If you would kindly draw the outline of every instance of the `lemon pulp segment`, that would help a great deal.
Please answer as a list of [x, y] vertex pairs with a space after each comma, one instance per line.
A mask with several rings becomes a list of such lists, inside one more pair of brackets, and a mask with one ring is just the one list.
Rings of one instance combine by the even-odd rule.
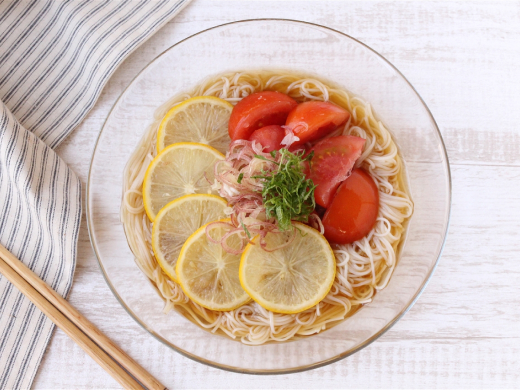
[[175, 270], [176, 263], [182, 247], [188, 237], [201, 227], [209, 222], [224, 218], [225, 216], [224, 210], [228, 203], [224, 199], [214, 195], [198, 194], [184, 196], [169, 203], [159, 211], [154, 221], [152, 233], [152, 247], [156, 258], [159, 264], [166, 274], [173, 280], [178, 282]]
[[[220, 244], [213, 243], [206, 237], [206, 226], [203, 226], [190, 236], [182, 248], [177, 262], [176, 271], [179, 282], [187, 296], [196, 303], [210, 310], [227, 311], [237, 308], [248, 302], [250, 298], [240, 285], [239, 275], [240, 255], [228, 254]], [[212, 238], [219, 239], [226, 233], [227, 228], [219, 226], [211, 230]], [[227, 242], [232, 247], [240, 244], [239, 239], [231, 236]]]
[[143, 185], [143, 201], [145, 210], [150, 220], [153, 221], [160, 209], [170, 202], [184, 195], [199, 193], [212, 194], [211, 185], [214, 180], [214, 166], [216, 161], [224, 159], [223, 155], [215, 149], [209, 146], [195, 143], [178, 143], [169, 146], [156, 156], [149, 166], [146, 172]]
[[195, 142], [209, 145], [224, 153], [227, 151], [230, 141], [228, 130], [228, 124], [233, 105], [225, 100], [211, 96], [199, 96], [187, 100], [175, 106], [166, 114], [161, 123], [158, 130], [157, 141], [157, 151], [159, 152], [169, 145], [180, 142]]
[[[317, 230], [298, 222], [293, 222], [293, 226], [297, 229], [293, 240], [289, 245], [271, 252], [266, 251], [259, 245], [257, 236], [252, 242], [256, 245], [248, 244], [242, 255], [240, 269], [240, 280], [243, 288], [247, 291], [251, 298], [267, 310], [279, 313], [298, 313], [318, 304], [328, 293], [334, 281], [336, 269], [336, 263], [334, 254], [328, 242]], [[266, 236], [267, 248], [273, 248], [287, 241], [292, 232], [274, 234], [269, 232]]]

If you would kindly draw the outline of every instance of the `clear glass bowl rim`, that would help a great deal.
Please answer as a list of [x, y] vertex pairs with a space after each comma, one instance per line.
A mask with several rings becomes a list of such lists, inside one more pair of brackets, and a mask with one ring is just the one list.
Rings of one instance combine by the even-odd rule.
[[[181, 40], [164, 50], [138, 72], [121, 93], [111, 108], [104, 122], [93, 148], [87, 181], [86, 202], [86, 213], [89, 238], [99, 266], [106, 282], [115, 297], [132, 318], [155, 338], [164, 344], [187, 358], [206, 365], [232, 372], [259, 375], [278, 375], [302, 372], [325, 366], [343, 359], [355, 353], [369, 345], [381, 336], [400, 320], [413, 306], [428, 284], [436, 269], [443, 252], [451, 220], [452, 192], [452, 180], [449, 160], [445, 144], [437, 124], [430, 110], [418, 92], [404, 75], [391, 63], [384, 57], [372, 48], [355, 38], [347, 34], [329, 27], [310, 22], [281, 18], [260, 18], [256, 19], [246, 19], [222, 24], [202, 30]], [[190, 353], [174, 345], [151, 329], [139, 319], [121, 298], [107, 276], [105, 271], [91, 230], [93, 225], [89, 206], [90, 202], [90, 188], [92, 168], [97, 148], [108, 119], [124, 94], [137, 78], [152, 64], [173, 48], [196, 36], [212, 30], [243, 23], [263, 22], [264, 21], [275, 21], [297, 23], [321, 28], [344, 36], [365, 47], [389, 65], [409, 86], [426, 110], [439, 136], [446, 163], [446, 170], [448, 177], [448, 204], [445, 230], [442, 244], [439, 250], [436, 261], [421, 286], [405, 308], [378, 332], [355, 348], [323, 361], [294, 368], [273, 370], [252, 370], [238, 368], [210, 361]]]

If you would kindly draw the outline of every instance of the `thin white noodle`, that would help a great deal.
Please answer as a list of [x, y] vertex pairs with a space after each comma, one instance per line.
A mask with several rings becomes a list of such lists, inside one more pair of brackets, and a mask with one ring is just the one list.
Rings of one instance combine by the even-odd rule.
[[[293, 74], [282, 74], [271, 72], [243, 72], [226, 74], [206, 80], [189, 92], [175, 96], [156, 110], [153, 123], [149, 127], [128, 162], [124, 172], [123, 195], [121, 217], [129, 244], [136, 258], [136, 263], [151, 281], [165, 301], [164, 312], [175, 309], [193, 322], [209, 331], [239, 340], [246, 344], [257, 345], [269, 342], [280, 342], [311, 335], [327, 329], [343, 320], [363, 304], [369, 303], [376, 292], [386, 286], [396, 265], [398, 248], [403, 236], [406, 222], [413, 212], [413, 206], [404, 183], [403, 164], [391, 134], [375, 116], [369, 104], [341, 89], [329, 86], [318, 80]], [[229, 312], [220, 312], [208, 310], [190, 301], [178, 284], [170, 280], [163, 272], [154, 258], [151, 246], [151, 225], [144, 211], [141, 189], [146, 169], [156, 154], [155, 146], [157, 129], [166, 112], [175, 105], [193, 96], [208, 95], [216, 96], [235, 104], [248, 94], [267, 89], [286, 93], [298, 101], [319, 100], [330, 101], [343, 107], [351, 113], [351, 118], [343, 130], [337, 134], [354, 135], [367, 139], [357, 166], [364, 168], [372, 177], [380, 190], [380, 207], [376, 224], [368, 236], [357, 242], [346, 245], [335, 245], [334, 250], [337, 260], [337, 275], [329, 294], [316, 306], [298, 314], [282, 314], [270, 312], [253, 302]]]

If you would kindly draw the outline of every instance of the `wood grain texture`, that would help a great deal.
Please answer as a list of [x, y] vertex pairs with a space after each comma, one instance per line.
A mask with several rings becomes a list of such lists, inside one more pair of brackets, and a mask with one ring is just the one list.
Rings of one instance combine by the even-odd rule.
[[[385, 56], [408, 78], [429, 106], [443, 134], [451, 163], [453, 179], [453, 201], [451, 227], [443, 256], [432, 280], [414, 307], [390, 330], [373, 344], [345, 360], [313, 371], [282, 376], [251, 376], [231, 373], [201, 365], [177, 354], [153, 338], [130, 318], [111, 293], [102, 276], [91, 248], [85, 221], [80, 232], [78, 263], [70, 302], [98, 327], [169, 388], [432, 388], [455, 387], [461, 388], [518, 387], [520, 383], [520, 298], [518, 283], [520, 279], [520, 112], [518, 108], [520, 85], [520, 2], [428, 2], [250, 1], [246, 2], [194, 0], [186, 9], [129, 57], [109, 81], [96, 105], [76, 131], [59, 147], [58, 152], [80, 177], [85, 186], [91, 153], [98, 133], [112, 105], [127, 84], [151, 59], [176, 42], [203, 29], [234, 20], [267, 17], [299, 19], [329, 26], [357, 38]], [[56, 330], [34, 384], [34, 388], [119, 388], [115, 382], [60, 331]]]

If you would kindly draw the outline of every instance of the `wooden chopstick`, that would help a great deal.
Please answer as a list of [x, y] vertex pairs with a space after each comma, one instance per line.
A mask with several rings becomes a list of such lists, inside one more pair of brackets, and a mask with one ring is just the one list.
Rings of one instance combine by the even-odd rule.
[[15, 271], [2, 259], [0, 259], [0, 272], [16, 287], [26, 296], [48, 317], [68, 335], [115, 379], [125, 388], [138, 389], [143, 388], [137, 381], [113, 360], [104, 351], [82, 332], [66, 317], [48, 301], [22, 277]]
[[46, 315], [94, 359], [99, 364], [122, 385], [126, 388], [133, 389], [147, 388], [151, 390], [163, 390], [167, 388], [157, 380], [102, 333], [73, 307], [4, 247], [0, 244], [0, 272], [25, 295]]

